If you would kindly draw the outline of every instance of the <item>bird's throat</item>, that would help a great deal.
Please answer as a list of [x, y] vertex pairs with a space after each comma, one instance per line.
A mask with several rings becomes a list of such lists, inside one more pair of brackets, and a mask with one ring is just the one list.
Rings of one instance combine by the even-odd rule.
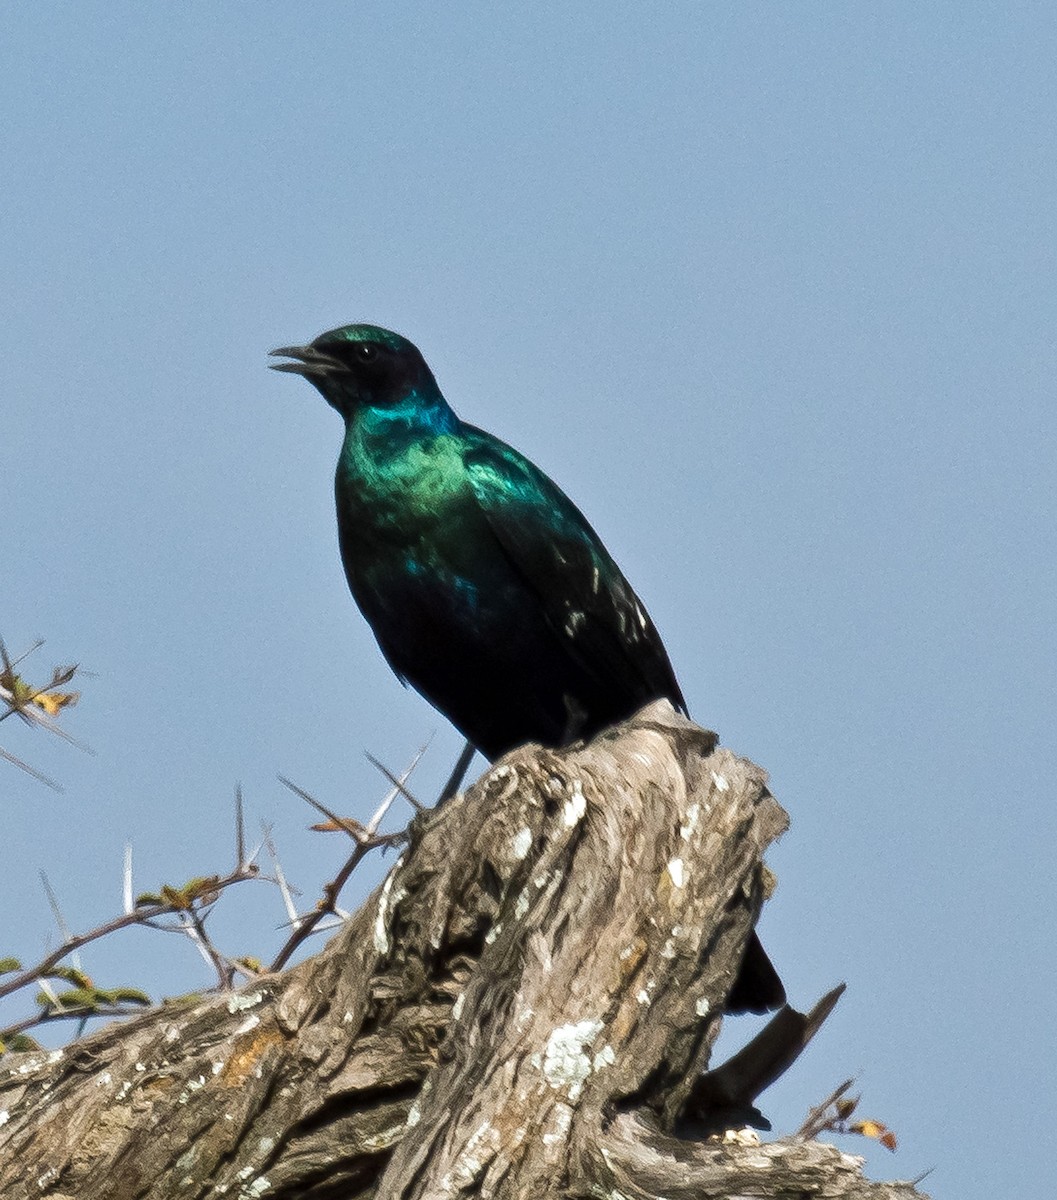
[[460, 504], [468, 495], [462, 440], [455, 429], [446, 428], [449, 422], [408, 419], [408, 414], [385, 414], [380, 417], [366, 413], [348, 422], [336, 473], [336, 497], [341, 521], [355, 525], [365, 539], [404, 542], [421, 534], [423, 528], [450, 518], [452, 507]]

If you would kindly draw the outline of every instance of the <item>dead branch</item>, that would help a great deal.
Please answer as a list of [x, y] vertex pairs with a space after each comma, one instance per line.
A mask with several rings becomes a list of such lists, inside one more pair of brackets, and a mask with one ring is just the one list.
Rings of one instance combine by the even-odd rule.
[[[857, 1160], [819, 1143], [793, 1140], [760, 1145], [688, 1139], [675, 1133], [689, 1114], [708, 1117], [708, 1086], [701, 1083], [724, 1004], [762, 900], [761, 855], [787, 822], [759, 771], [661, 703], [586, 746], [556, 753], [529, 746], [506, 757], [472, 788], [412, 824], [409, 845], [367, 904], [317, 957], [233, 993], [173, 1003], [49, 1054], [7, 1056], [0, 1067], [0, 1195], [15, 1198], [269, 1197], [329, 1200], [339, 1197], [627, 1197], [825, 1196], [911, 1200], [910, 1185], [866, 1183]], [[760, 1081], [792, 1059], [820, 1020], [817, 1010], [762, 1039], [759, 1062], [720, 1078], [723, 1104], [752, 1101]]]

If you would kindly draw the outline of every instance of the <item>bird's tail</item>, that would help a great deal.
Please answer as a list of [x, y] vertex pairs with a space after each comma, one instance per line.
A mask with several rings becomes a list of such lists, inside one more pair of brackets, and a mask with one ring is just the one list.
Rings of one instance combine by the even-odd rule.
[[748, 1012], [762, 1013], [776, 1009], [786, 1002], [786, 994], [782, 981], [754, 931], [750, 936], [738, 975], [727, 999], [726, 1012], [732, 1014]]

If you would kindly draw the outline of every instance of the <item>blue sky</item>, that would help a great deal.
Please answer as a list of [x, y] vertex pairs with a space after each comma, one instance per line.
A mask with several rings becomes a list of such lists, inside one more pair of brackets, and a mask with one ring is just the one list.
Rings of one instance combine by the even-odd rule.
[[[233, 785], [241, 780], [251, 817], [272, 822], [287, 873], [312, 897], [345, 848], [304, 830], [311, 817], [275, 779], [281, 771], [337, 809], [364, 816], [384, 790], [364, 748], [397, 769], [435, 731], [417, 786], [428, 796], [460, 745], [442, 719], [392, 678], [347, 593], [337, 554], [331, 493], [339, 420], [304, 382], [267, 372], [265, 352], [354, 319], [392, 326], [419, 344], [456, 411], [530, 453], [584, 509], [642, 595], [664, 636], [695, 718], [765, 767], [794, 824], [770, 858], [780, 882], [761, 929], [795, 1001], [807, 1005], [842, 978], [849, 992], [806, 1058], [764, 1097], [777, 1129], [788, 1129], [844, 1076], [859, 1071], [864, 1110], [898, 1131], [898, 1156], [849, 1140], [877, 1175], [912, 1176], [934, 1165], [933, 1195], [1041, 1194], [1050, 1175], [1031, 1148], [1051, 1135], [1057, 1095], [1054, 1043], [1055, 433], [1057, 17], [1051, 5], [782, 3], [535, 6], [373, 4], [155, 6], [87, 0], [11, 9], [0, 46], [4, 374], [0, 450], [5, 471], [0, 632], [14, 651], [43, 635], [40, 669], [75, 659], [95, 673], [65, 724], [96, 751], [93, 758], [4, 723], [0, 743], [65, 783], [57, 796], [11, 768], [0, 769], [5, 828], [0, 950], [32, 961], [55, 937], [36, 873], [45, 868], [75, 928], [94, 924], [119, 909], [121, 847], [132, 840], [141, 890], [229, 865]], [[90, 950], [84, 963], [102, 984], [136, 981], [162, 995], [209, 981], [191, 947], [139, 931]], [[264, 887], [231, 897], [216, 926], [223, 949], [266, 955], [282, 937], [279, 899]]]

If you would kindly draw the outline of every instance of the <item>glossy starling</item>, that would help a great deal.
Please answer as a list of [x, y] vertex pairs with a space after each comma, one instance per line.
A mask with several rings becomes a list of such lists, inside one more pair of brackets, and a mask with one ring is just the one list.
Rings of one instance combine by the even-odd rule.
[[[272, 366], [305, 376], [344, 419], [345, 431], [335, 482], [340, 551], [349, 586], [393, 671], [434, 705], [490, 760], [529, 740], [556, 747], [595, 734], [661, 697], [685, 713], [685, 701], [656, 628], [617, 565], [580, 511], [544, 473], [516, 450], [486, 432], [458, 420], [417, 348], [402, 336], [372, 325], [349, 325], [322, 334], [308, 345], [272, 351], [289, 360]], [[785, 1001], [781, 983], [754, 934], [727, 1011], [764, 1011]]]

